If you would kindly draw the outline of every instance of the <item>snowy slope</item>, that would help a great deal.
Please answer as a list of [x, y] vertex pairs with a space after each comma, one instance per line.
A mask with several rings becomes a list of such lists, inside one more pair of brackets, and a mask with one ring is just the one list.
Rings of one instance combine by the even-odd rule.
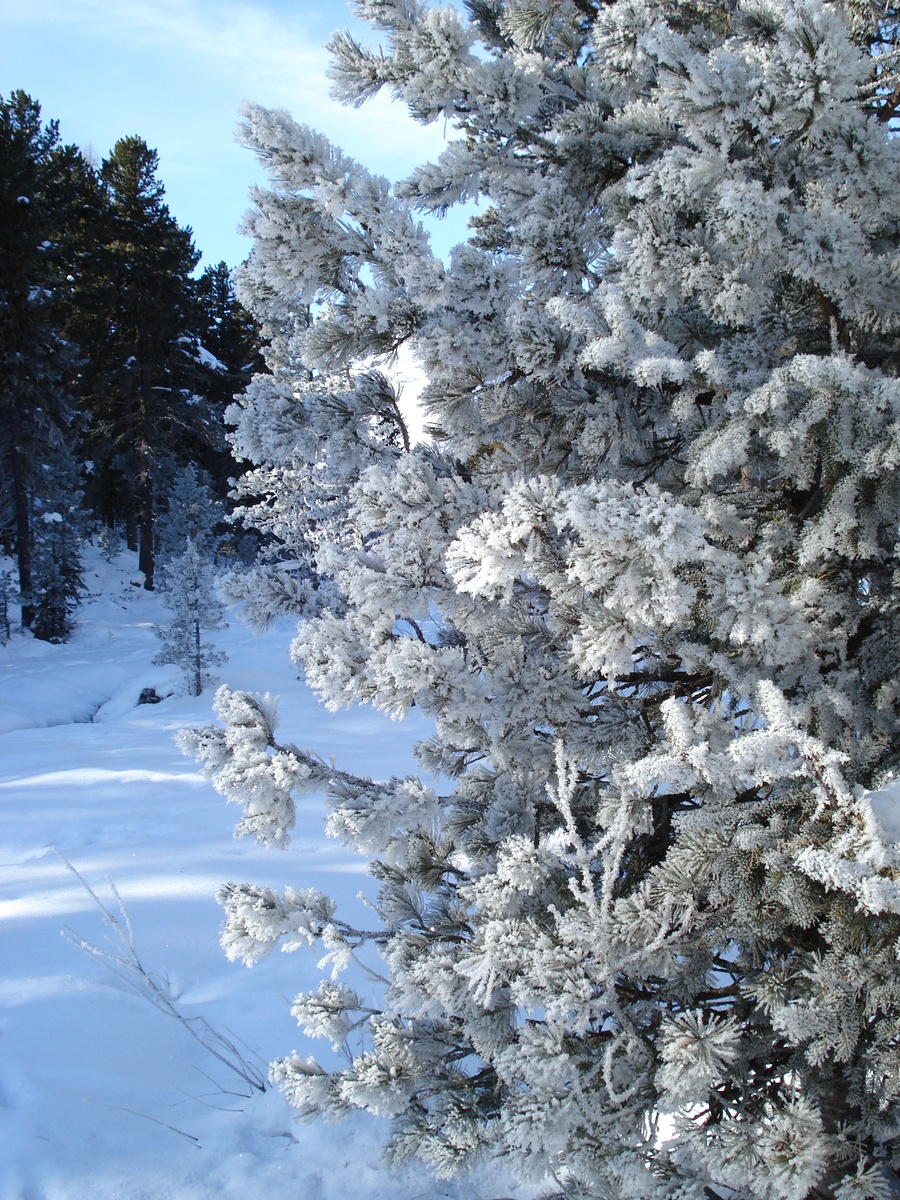
[[[80, 612], [81, 625], [68, 645], [53, 647], [20, 636], [0, 650], [0, 1200], [72, 1200], [87, 1196], [143, 1200], [376, 1198], [485, 1197], [511, 1194], [508, 1181], [472, 1177], [454, 1186], [432, 1183], [420, 1173], [404, 1178], [389, 1175], [377, 1164], [383, 1126], [361, 1117], [339, 1126], [297, 1125], [277, 1092], [257, 1093], [195, 1041], [181, 1025], [60, 935], [63, 926], [101, 947], [108, 931], [94, 902], [55, 851], [67, 858], [106, 902], [114, 902], [104, 877], [111, 877], [123, 898], [141, 960], [187, 1017], [201, 1016], [235, 1043], [256, 1068], [291, 1050], [327, 1058], [328, 1048], [306, 1042], [289, 1013], [291, 999], [319, 979], [314, 953], [277, 954], [250, 970], [227, 961], [217, 943], [221, 914], [212, 893], [225, 879], [322, 887], [348, 912], [362, 909], [356, 893], [369, 885], [363, 862], [324, 837], [322, 803], [315, 797], [302, 802], [292, 848], [273, 854], [230, 836], [236, 816], [171, 740], [177, 728], [210, 720], [212, 692], [188, 699], [173, 668], [155, 666], [152, 624], [162, 616], [161, 600], [137, 587], [134, 556], [124, 553], [111, 565], [90, 550], [86, 580], [94, 596]], [[213, 639], [230, 657], [219, 675], [232, 686], [281, 694], [282, 727], [289, 739], [334, 758], [350, 770], [382, 777], [415, 769], [408, 748], [426, 728], [420, 719], [397, 724], [367, 710], [329, 716], [299, 681], [285, 653], [292, 633], [288, 624], [258, 639], [235, 619]], [[168, 697], [157, 705], [136, 705], [146, 686]]]

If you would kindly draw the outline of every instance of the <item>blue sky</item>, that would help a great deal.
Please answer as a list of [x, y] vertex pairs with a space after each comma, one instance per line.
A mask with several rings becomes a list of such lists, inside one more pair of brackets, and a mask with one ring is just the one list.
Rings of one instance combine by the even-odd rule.
[[[343, 108], [329, 98], [324, 43], [332, 29], [349, 26], [370, 42], [376, 35], [353, 23], [351, 8], [341, 0], [0, 0], [0, 92], [5, 96], [19, 86], [41, 103], [45, 119], [58, 118], [62, 139], [92, 150], [99, 162], [119, 137], [137, 134], [159, 151], [161, 176], [172, 213], [182, 225], [191, 225], [205, 265], [224, 259], [233, 267], [248, 254], [250, 243], [235, 232], [252, 184], [262, 178], [251, 153], [234, 143], [234, 129], [242, 99], [288, 109], [296, 119], [312, 125], [372, 169], [395, 180], [439, 153], [444, 143], [443, 125], [418, 126], [384, 95], [357, 110]], [[465, 234], [464, 219], [449, 219], [438, 231], [434, 243], [442, 254]]]

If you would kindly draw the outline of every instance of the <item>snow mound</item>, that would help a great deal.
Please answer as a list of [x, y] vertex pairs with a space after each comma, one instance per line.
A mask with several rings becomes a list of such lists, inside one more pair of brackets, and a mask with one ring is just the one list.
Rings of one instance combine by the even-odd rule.
[[155, 704], [176, 694], [181, 689], [181, 677], [176, 667], [161, 667], [148, 671], [141, 671], [121, 685], [114, 693], [93, 715], [93, 722], [97, 723], [120, 719], [138, 707], [147, 704]]
[[886, 837], [895, 842], [900, 843], [900, 780], [896, 780], [875, 792], [869, 793], [867, 797], [874, 814]]

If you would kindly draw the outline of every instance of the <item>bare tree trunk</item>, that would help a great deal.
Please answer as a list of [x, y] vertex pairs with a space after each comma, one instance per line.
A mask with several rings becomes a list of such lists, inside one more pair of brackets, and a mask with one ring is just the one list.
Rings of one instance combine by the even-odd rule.
[[12, 467], [16, 523], [16, 551], [18, 563], [19, 586], [22, 597], [22, 628], [31, 627], [34, 621], [35, 613], [32, 592], [33, 585], [30, 522], [24, 451], [20, 445], [13, 444]]
[[22, 599], [21, 618], [23, 628], [31, 627], [35, 618], [35, 611], [33, 594], [32, 549], [30, 523], [30, 510], [27, 479], [27, 451], [21, 443], [24, 424], [22, 417], [18, 373], [16, 369], [12, 379], [12, 410], [16, 427], [12, 431], [12, 469], [16, 528], [16, 552], [18, 564], [19, 586]]
[[139, 491], [139, 569], [145, 574], [144, 588], [153, 591], [154, 583], [154, 567], [155, 563], [153, 543], [154, 533], [154, 523], [152, 481], [148, 470], [140, 480]]
[[125, 522], [125, 532], [127, 548], [135, 552], [138, 548], [138, 534], [136, 508], [137, 504], [133, 480], [129, 478], [126, 483]]
[[[139, 568], [145, 575], [145, 590], [154, 590], [154, 517], [151, 449], [149, 443], [150, 430], [148, 426], [149, 398], [151, 387], [150, 378], [146, 363], [142, 361], [140, 381], [141, 390], [138, 407], [137, 449], [138, 453], [139, 555]], [[139, 335], [138, 341], [139, 347], [142, 339]]]

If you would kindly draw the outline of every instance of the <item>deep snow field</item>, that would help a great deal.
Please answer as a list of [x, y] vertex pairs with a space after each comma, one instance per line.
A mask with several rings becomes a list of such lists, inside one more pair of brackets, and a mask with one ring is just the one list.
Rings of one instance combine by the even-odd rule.
[[[328, 1044], [307, 1042], [289, 1012], [294, 996], [319, 981], [316, 952], [277, 953], [251, 969], [227, 961], [218, 943], [222, 914], [213, 897], [218, 884], [232, 878], [272, 885], [316, 886], [334, 896], [345, 914], [360, 909], [359, 890], [372, 887], [363, 862], [324, 835], [321, 797], [302, 800], [291, 848], [272, 853], [231, 835], [239, 810], [225, 802], [172, 741], [178, 728], [211, 721], [213, 688], [194, 700], [186, 695], [178, 669], [151, 665], [160, 645], [151, 626], [166, 616], [161, 596], [143, 591], [134, 555], [124, 551], [110, 564], [90, 546], [85, 557], [87, 590], [71, 641], [55, 647], [18, 634], [0, 652], [0, 1200], [80, 1200], [83, 1196], [121, 1200], [344, 1200], [438, 1200], [439, 1196], [473, 1200], [525, 1194], [503, 1178], [472, 1175], [453, 1185], [433, 1182], [423, 1171], [391, 1176], [378, 1163], [384, 1124], [362, 1116], [341, 1124], [298, 1124], [277, 1091], [256, 1092], [193, 1039], [185, 1027], [65, 937], [61, 930], [107, 950], [109, 930], [95, 902], [58, 856], [65, 856], [104, 902], [117, 909], [107, 876], [121, 895], [141, 962], [187, 1017], [201, 1017], [232, 1042], [264, 1077], [268, 1060], [294, 1050], [330, 1061]], [[232, 687], [281, 695], [281, 735], [358, 773], [381, 778], [416, 770], [409, 748], [427, 729], [421, 717], [395, 723], [367, 709], [332, 715], [317, 703], [289, 662], [290, 621], [257, 638], [231, 612], [228, 627], [211, 638], [229, 657], [218, 677]], [[136, 704], [146, 686], [171, 695], [158, 704]]]

